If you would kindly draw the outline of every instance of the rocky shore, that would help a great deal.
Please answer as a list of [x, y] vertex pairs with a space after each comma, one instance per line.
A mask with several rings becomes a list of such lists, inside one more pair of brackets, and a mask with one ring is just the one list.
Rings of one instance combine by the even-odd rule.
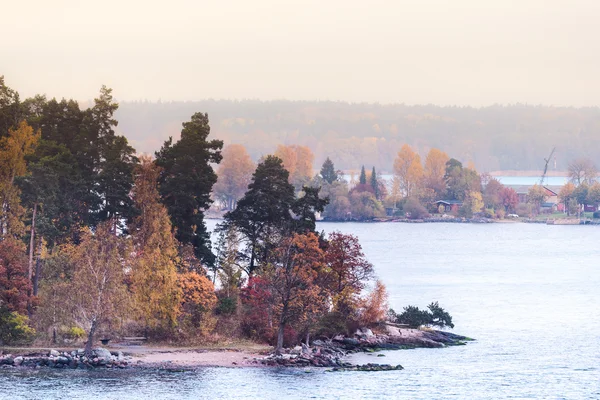
[[111, 353], [109, 350], [102, 348], [95, 348], [89, 357], [85, 355], [83, 349], [76, 350], [69, 352], [60, 352], [56, 350], [51, 350], [47, 353], [32, 353], [24, 355], [14, 356], [10, 354], [4, 355], [0, 355], [0, 368], [15, 367], [31, 367], [36, 368], [41, 367], [73, 369], [95, 368], [99, 367], [108, 368], [125, 368], [130, 365], [131, 357], [126, 356], [120, 351]]
[[256, 361], [268, 366], [305, 367], [330, 367], [334, 371], [357, 370], [366, 371], [397, 370], [402, 369], [401, 365], [394, 366], [383, 364], [354, 365], [344, 360], [348, 354], [359, 352], [374, 352], [384, 350], [394, 350], [420, 348], [437, 348], [450, 346], [465, 345], [467, 341], [474, 340], [467, 337], [442, 331], [430, 330], [422, 330], [405, 328], [392, 324], [386, 324], [386, 334], [375, 334], [369, 329], [360, 329], [353, 337], [337, 336], [328, 341], [318, 340], [313, 341], [311, 347], [304, 345], [290, 349], [286, 349], [280, 354], [271, 354]]
[[0, 353], [0, 368], [38, 368], [73, 369], [110, 368], [122, 369], [130, 367], [150, 369], [163, 369], [177, 371], [203, 367], [330, 367], [332, 371], [383, 371], [404, 369], [401, 365], [376, 364], [355, 365], [348, 362], [346, 357], [351, 353], [420, 348], [435, 348], [462, 345], [473, 339], [443, 331], [412, 329], [387, 322], [380, 333], [375, 334], [369, 329], [363, 328], [351, 336], [339, 336], [325, 340], [314, 340], [310, 346], [304, 345], [282, 350], [281, 354], [273, 353], [266, 355], [245, 351], [228, 349], [216, 350], [153, 348], [136, 348], [125, 354], [121, 350], [113, 351], [103, 348], [95, 348], [90, 356], [86, 356], [83, 349], [68, 351], [51, 350], [43, 352], [38, 351], [16, 355]]

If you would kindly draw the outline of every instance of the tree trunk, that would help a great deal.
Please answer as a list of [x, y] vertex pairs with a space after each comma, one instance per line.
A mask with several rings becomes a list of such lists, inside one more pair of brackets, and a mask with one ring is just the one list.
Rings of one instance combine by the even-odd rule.
[[94, 341], [94, 337], [96, 329], [97, 329], [97, 321], [94, 319], [91, 325], [91, 326], [86, 343], [85, 348], [85, 353], [88, 357], [92, 355], [92, 349]]
[[310, 332], [307, 332], [306, 337], [306, 346], [309, 347], [310, 345]]
[[33, 209], [31, 226], [30, 233], [29, 256], [29, 261], [28, 278], [31, 284], [33, 282], [33, 257], [34, 253], [35, 233], [35, 226], [37, 210], [37, 203], [35, 203]]
[[37, 297], [38, 291], [39, 279], [41, 272], [41, 257], [43, 242], [42, 238], [40, 236], [39, 241], [39, 248], [37, 254], [36, 261], [36, 265], [34, 277], [33, 282], [33, 295]]
[[276, 354], [281, 354], [281, 351], [283, 347], [284, 332], [285, 324], [283, 321], [279, 323], [276, 350]]

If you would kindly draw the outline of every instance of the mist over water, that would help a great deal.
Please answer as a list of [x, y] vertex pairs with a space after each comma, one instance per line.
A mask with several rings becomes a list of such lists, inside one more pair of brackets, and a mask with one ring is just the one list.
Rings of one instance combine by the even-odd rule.
[[[534, 224], [482, 224], [319, 223], [317, 228], [326, 232], [337, 230], [358, 235], [368, 259], [373, 262], [378, 276], [386, 283], [390, 297], [390, 305], [398, 311], [410, 304], [422, 307], [435, 300], [450, 312], [456, 325], [454, 332], [478, 339], [466, 346], [441, 349], [422, 349], [384, 352], [385, 357], [364, 354], [352, 355], [352, 361], [360, 363], [372, 362], [402, 364], [406, 370], [374, 373], [364, 372], [330, 373], [323, 370], [267, 369], [206, 368], [191, 372], [177, 373], [138, 371], [62, 371], [40, 370], [32, 371], [0, 370], [0, 398], [43, 399], [75, 398], [82, 399], [133, 399], [144, 398], [179, 399], [286, 398], [299, 399], [376, 398], [427, 399], [551, 398], [582, 399], [600, 398], [600, 271], [598, 265], [600, 230], [590, 226], [550, 226]], [[208, 220], [210, 229], [219, 221]]]

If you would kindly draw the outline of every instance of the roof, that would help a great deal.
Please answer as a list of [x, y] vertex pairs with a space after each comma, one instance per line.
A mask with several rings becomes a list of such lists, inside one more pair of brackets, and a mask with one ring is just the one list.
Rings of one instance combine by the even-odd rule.
[[[529, 190], [535, 185], [506, 185], [504, 186], [513, 189], [518, 194], [528, 194]], [[544, 185], [543, 187], [553, 195], [557, 195], [560, 190], [562, 186], [556, 185]]]
[[439, 200], [435, 202], [435, 204], [439, 204], [454, 205], [462, 205], [463, 203], [462, 201], [456, 200]]

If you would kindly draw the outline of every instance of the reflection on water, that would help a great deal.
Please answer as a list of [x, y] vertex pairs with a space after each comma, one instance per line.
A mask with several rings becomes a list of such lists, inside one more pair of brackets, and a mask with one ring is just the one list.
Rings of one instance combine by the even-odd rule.
[[388, 286], [391, 306], [399, 310], [408, 303], [424, 307], [435, 299], [453, 315], [457, 333], [475, 337], [477, 341], [461, 347], [384, 352], [385, 357], [363, 354], [352, 356], [355, 363], [380, 362], [404, 365], [404, 371], [331, 373], [319, 370], [261, 369], [208, 368], [192, 372], [176, 373], [126, 370], [104, 371], [0, 370], [0, 398], [39, 399], [133, 399], [146, 398], [165, 399], [298, 398], [406, 398], [556, 398], [581, 399], [600, 398], [600, 269], [598, 265], [600, 228], [585, 226], [551, 226], [531, 224], [399, 224], [321, 223], [317, 228], [327, 231], [338, 230], [358, 235], [379, 276]]

